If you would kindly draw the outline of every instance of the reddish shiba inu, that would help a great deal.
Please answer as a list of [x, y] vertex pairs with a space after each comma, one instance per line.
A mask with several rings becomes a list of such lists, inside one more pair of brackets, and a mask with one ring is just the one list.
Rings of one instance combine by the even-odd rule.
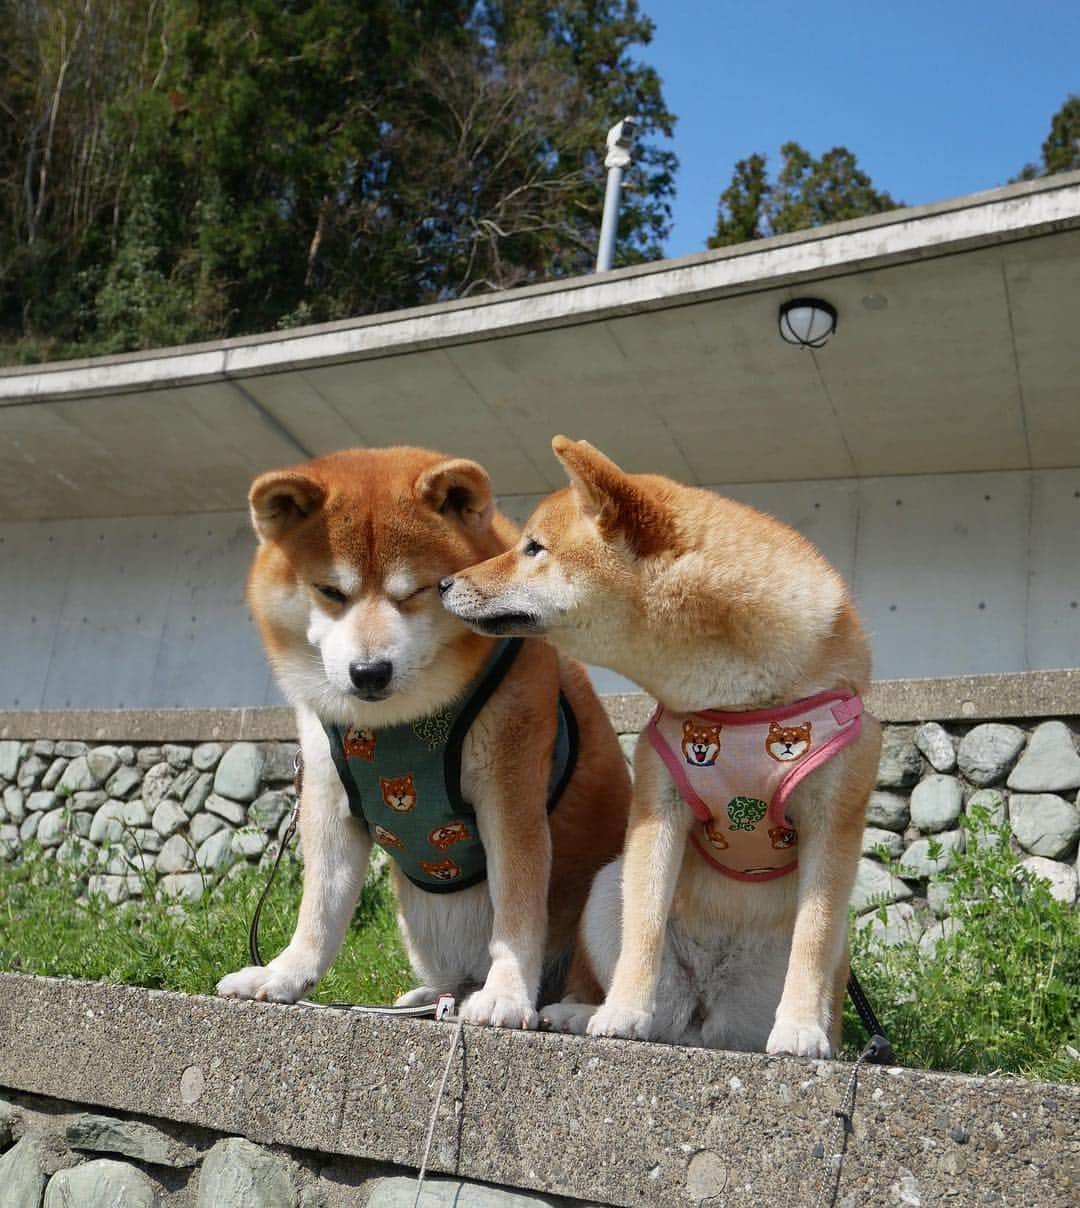
[[[259, 542], [247, 594], [278, 681], [296, 711], [304, 765], [300, 826], [305, 863], [300, 918], [291, 942], [267, 967], [245, 967], [218, 983], [221, 995], [287, 1002], [296, 1001], [324, 975], [342, 943], [365, 873], [373, 837], [390, 853], [405, 942], [420, 985], [398, 1001], [411, 1006], [447, 992], [466, 999], [460, 1013], [467, 1021], [533, 1028], [543, 961], [569, 952], [593, 874], [622, 848], [630, 783], [616, 737], [580, 666], [539, 641], [507, 642], [476, 634], [441, 606], [437, 586], [441, 579], [509, 547], [517, 531], [494, 507], [488, 475], [478, 464], [419, 448], [346, 450], [257, 478], [248, 497]], [[568, 758], [555, 788], [548, 785], [553, 755], [571, 716], [577, 760]], [[426, 802], [441, 792], [468, 813], [468, 828], [448, 812], [427, 821]], [[435, 761], [422, 783], [412, 772], [428, 757]], [[462, 851], [480, 868], [466, 875]], [[370, 791], [356, 786], [370, 776]]]
[[[573, 996], [541, 1012], [550, 1026], [594, 1034], [828, 1057], [838, 1042], [847, 967], [847, 908], [859, 856], [864, 813], [878, 763], [880, 728], [860, 705], [869, 677], [868, 645], [843, 581], [813, 546], [789, 527], [746, 506], [654, 475], [627, 474], [590, 445], [557, 437], [552, 444], [572, 483], [540, 504], [514, 548], [440, 583], [445, 606], [480, 632], [541, 634], [561, 650], [633, 678], [659, 701], [658, 712], [636, 746], [633, 805], [623, 856], [597, 874], [583, 920]], [[576, 991], [592, 974], [607, 991], [602, 1007]]]

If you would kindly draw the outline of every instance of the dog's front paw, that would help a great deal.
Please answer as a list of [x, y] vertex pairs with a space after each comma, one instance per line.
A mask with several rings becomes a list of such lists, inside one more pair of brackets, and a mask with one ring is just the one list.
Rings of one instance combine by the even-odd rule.
[[460, 1009], [460, 1017], [466, 1022], [477, 1024], [488, 1024], [498, 1027], [525, 1029], [535, 1029], [538, 1024], [538, 1015], [529, 1000], [509, 995], [500, 995], [485, 988], [472, 993]]
[[316, 980], [299, 974], [275, 970], [271, 967], [250, 966], [222, 978], [217, 985], [217, 993], [222, 996], [292, 1004], [303, 997]]
[[545, 1005], [539, 1012], [541, 1029], [585, 1036], [587, 1025], [598, 1009], [595, 1005], [579, 1003], [571, 1000]]
[[588, 1035], [598, 1037], [616, 1037], [630, 1039], [645, 1040], [649, 1038], [653, 1020], [652, 1012], [605, 1005], [596, 1010], [588, 1022], [586, 1031]]
[[817, 1023], [790, 1023], [777, 1021], [771, 1032], [766, 1045], [766, 1052], [772, 1055], [785, 1054], [820, 1059], [829, 1059], [832, 1055], [832, 1046], [824, 1030]]

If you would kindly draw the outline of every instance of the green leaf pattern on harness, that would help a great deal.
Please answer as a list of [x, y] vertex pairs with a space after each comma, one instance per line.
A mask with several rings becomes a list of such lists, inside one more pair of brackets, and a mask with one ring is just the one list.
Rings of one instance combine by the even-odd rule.
[[737, 796], [730, 801], [727, 808], [728, 816], [731, 822], [732, 829], [751, 832], [755, 829], [757, 823], [765, 816], [768, 807], [766, 802], [757, 798], [742, 796]]
[[432, 750], [444, 745], [448, 740], [454, 715], [453, 710], [448, 706], [435, 713], [414, 722], [412, 728], [417, 737]]

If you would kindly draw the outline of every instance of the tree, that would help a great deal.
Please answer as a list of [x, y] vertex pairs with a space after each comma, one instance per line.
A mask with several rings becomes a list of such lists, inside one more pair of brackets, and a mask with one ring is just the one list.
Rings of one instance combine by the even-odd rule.
[[707, 247], [714, 248], [895, 209], [900, 205], [888, 193], [875, 190], [869, 176], [858, 168], [855, 155], [845, 147], [835, 147], [816, 159], [795, 141], [781, 146], [781, 167], [774, 181], [768, 179], [766, 157], [759, 153], [737, 163], [731, 183], [720, 196], [716, 232], [707, 240]]
[[[660, 256], [673, 194], [674, 155], [652, 141], [673, 128], [656, 73], [631, 57], [654, 28], [633, 0], [189, 0], [42, 0], [0, 0], [0, 20], [15, 28], [20, 54], [0, 58], [0, 105], [17, 117], [15, 138], [0, 144], [0, 187], [18, 204], [23, 180], [43, 163], [42, 139], [54, 94], [79, 134], [70, 153], [49, 160], [49, 197], [64, 198], [103, 144], [113, 149], [106, 184], [78, 207], [83, 226], [72, 227], [58, 203], [43, 201], [33, 241], [22, 211], [0, 221], [0, 337], [30, 356], [111, 351], [252, 332], [424, 303], [586, 271], [591, 267], [603, 205], [603, 133], [617, 119], [632, 112], [642, 133], [620, 218], [617, 257], [623, 263]], [[67, 96], [75, 62], [70, 47], [78, 26], [81, 80], [93, 76], [101, 115], [96, 124], [78, 121]], [[58, 22], [65, 36], [42, 38]]]
[[1042, 162], [1038, 165], [1030, 164], [1025, 166], [1017, 179], [1030, 180], [1080, 168], [1080, 95], [1071, 95], [1052, 118], [1049, 135], [1042, 145]]

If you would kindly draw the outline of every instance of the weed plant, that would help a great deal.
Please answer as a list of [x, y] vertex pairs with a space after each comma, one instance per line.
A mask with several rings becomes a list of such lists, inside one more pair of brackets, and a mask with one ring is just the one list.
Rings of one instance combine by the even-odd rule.
[[[77, 849], [56, 860], [31, 847], [17, 863], [0, 864], [0, 970], [111, 981], [211, 995], [220, 976], [250, 963], [247, 941], [249, 923], [269, 871], [242, 866], [221, 880], [207, 876], [202, 900], [182, 905], [161, 895], [155, 872], [139, 873], [141, 895], [118, 906], [86, 891], [91, 871]], [[312, 996], [315, 1001], [387, 1003], [411, 985], [411, 974], [398, 934], [391, 888], [385, 874], [368, 879], [343, 950]], [[301, 890], [301, 869], [294, 861], [284, 861], [260, 919], [260, 947], [266, 961], [284, 947], [293, 931]]]
[[[942, 937], [921, 946], [915, 937], [888, 948], [865, 927], [852, 930], [852, 963], [903, 1065], [983, 1074], [1012, 1073], [1058, 1081], [1080, 1081], [1080, 918], [1076, 909], [1053, 897], [1046, 882], [1033, 876], [1009, 845], [1009, 827], [995, 824], [986, 811], [975, 806], [965, 818], [966, 849], [946, 875], [950, 884], [948, 912], [955, 922], [937, 930]], [[858, 1052], [866, 1038], [849, 1003], [844, 1029], [850, 1051]], [[878, 906], [879, 917], [885, 922], [885, 906]]]

